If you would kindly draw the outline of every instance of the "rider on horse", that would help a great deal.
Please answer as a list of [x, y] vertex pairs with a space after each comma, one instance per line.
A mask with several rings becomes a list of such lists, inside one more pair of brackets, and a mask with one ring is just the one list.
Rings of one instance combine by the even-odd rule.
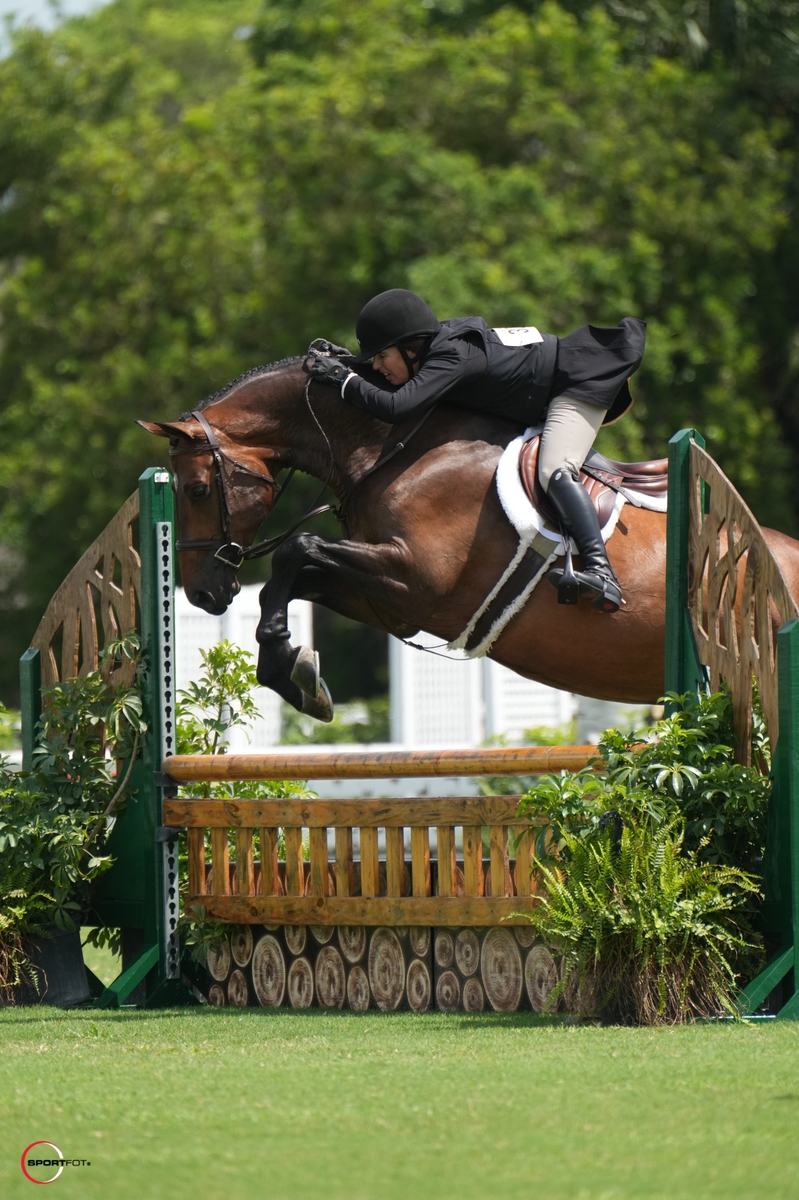
[[[621, 588], [609, 562], [592, 500], [579, 481], [579, 472], [602, 424], [619, 418], [633, 403], [627, 379], [639, 368], [644, 352], [645, 322], [625, 316], [617, 327], [584, 326], [564, 337], [539, 333], [535, 328], [493, 329], [480, 317], [456, 318], [440, 322], [422, 298], [404, 289], [389, 289], [366, 303], [355, 325], [361, 353], [353, 357], [341, 348], [328, 346], [331, 353], [313, 357], [309, 370], [318, 380], [339, 385], [344, 399], [385, 422], [400, 423], [418, 417], [440, 400], [505, 418], [524, 427], [543, 425], [538, 463], [539, 481], [580, 551], [583, 569], [575, 573], [582, 593], [590, 597], [595, 609], [615, 613], [622, 602]], [[369, 361], [393, 388], [382, 389], [352, 369]], [[549, 573], [556, 586], [561, 582], [563, 571]]]

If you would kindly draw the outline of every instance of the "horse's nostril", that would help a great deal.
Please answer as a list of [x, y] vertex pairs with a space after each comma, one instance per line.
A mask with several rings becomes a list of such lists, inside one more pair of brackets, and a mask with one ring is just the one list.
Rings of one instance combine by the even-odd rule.
[[217, 606], [216, 601], [211, 593], [202, 589], [196, 588], [189, 591], [189, 600], [191, 604], [204, 610], [210, 612], [214, 611]]

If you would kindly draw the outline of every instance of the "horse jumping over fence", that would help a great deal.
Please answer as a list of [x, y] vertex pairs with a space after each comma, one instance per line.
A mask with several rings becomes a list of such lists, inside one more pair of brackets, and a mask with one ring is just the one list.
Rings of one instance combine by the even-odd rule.
[[[494, 477], [502, 452], [520, 430], [504, 420], [440, 405], [419, 428], [387, 425], [344, 403], [332, 389], [310, 383], [300, 358], [250, 372], [197, 410], [173, 422], [140, 422], [150, 433], [170, 438], [176, 478], [181, 576], [190, 602], [211, 613], [223, 613], [238, 589], [239, 548], [251, 546], [280, 489], [274, 477], [283, 469], [298, 469], [328, 483], [338, 499], [345, 538], [336, 540], [302, 532], [288, 538], [274, 553], [272, 575], [261, 596], [259, 680], [298, 709], [329, 721], [333, 708], [314, 674], [313, 653], [291, 646], [285, 613], [290, 599], [304, 598], [402, 638], [423, 630], [450, 642], [459, 636], [515, 556], [519, 538], [501, 508]], [[627, 606], [609, 618], [586, 606], [563, 608], [551, 586], [539, 586], [492, 646], [491, 657], [522, 675], [551, 686], [601, 698], [647, 703], [663, 693], [667, 515], [626, 505], [608, 545], [611, 562], [627, 598]], [[799, 542], [764, 529], [793, 596], [799, 597]], [[514, 578], [520, 590], [526, 582], [524, 562]]]

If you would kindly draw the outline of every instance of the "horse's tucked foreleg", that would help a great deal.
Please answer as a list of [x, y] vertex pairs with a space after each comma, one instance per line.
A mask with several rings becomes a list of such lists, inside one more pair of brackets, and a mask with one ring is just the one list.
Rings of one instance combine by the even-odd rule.
[[318, 659], [308, 647], [292, 647], [287, 622], [287, 605], [292, 598], [303, 598], [325, 602], [328, 596], [335, 596], [337, 611], [347, 607], [347, 597], [352, 596], [352, 608], [361, 613], [365, 603], [385, 604], [404, 596], [407, 606], [407, 590], [400, 580], [402, 553], [396, 546], [330, 540], [308, 534], [300, 534], [286, 542], [275, 554], [271, 579], [260, 594], [261, 616], [256, 635], [260, 648], [257, 674], [260, 683], [273, 689], [296, 708], [325, 721], [332, 719], [332, 709], [323, 682], [318, 677]]

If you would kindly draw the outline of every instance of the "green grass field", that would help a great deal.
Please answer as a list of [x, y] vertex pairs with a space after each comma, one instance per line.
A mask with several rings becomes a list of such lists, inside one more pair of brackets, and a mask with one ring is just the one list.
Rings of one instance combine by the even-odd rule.
[[794, 1025], [708, 1026], [653, 1030], [568, 1026], [528, 1015], [362, 1014], [197, 1008], [148, 1013], [35, 1010], [0, 1011], [0, 1194], [7, 1200], [32, 1194], [18, 1164], [23, 1148], [38, 1138], [53, 1140], [65, 1156], [90, 1159], [90, 1168], [67, 1168], [54, 1186], [62, 1197], [152, 1200], [223, 1196], [243, 1200], [371, 1200], [413, 1197], [450, 1198], [536, 1197], [602, 1200], [637, 1197], [795, 1200], [799, 1193], [799, 1027]]

